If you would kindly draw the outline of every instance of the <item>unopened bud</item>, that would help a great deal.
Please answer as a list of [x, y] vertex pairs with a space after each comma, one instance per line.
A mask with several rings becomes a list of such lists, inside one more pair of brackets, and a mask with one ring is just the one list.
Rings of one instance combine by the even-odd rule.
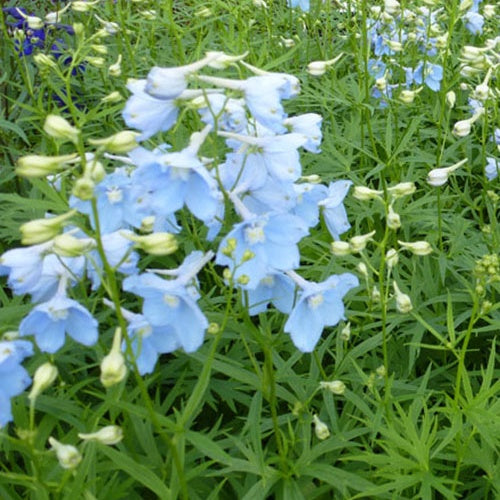
[[340, 241], [333, 241], [330, 246], [331, 250], [332, 253], [337, 256], [342, 256], [349, 255], [351, 252], [351, 247], [349, 243], [348, 242]]
[[245, 58], [249, 54], [246, 51], [243, 55], [233, 56], [228, 55], [223, 52], [213, 51], [209, 51], [205, 53], [209, 59], [208, 66], [215, 69], [225, 69], [237, 62]]
[[348, 322], [342, 329], [340, 333], [340, 336], [341, 340], [345, 341], [349, 341], [349, 340], [351, 336], [351, 331], [350, 322]]
[[33, 384], [29, 393], [28, 398], [32, 400], [36, 399], [40, 394], [52, 384], [58, 375], [58, 371], [57, 367], [49, 362], [46, 362], [37, 368], [33, 377]]
[[350, 250], [354, 253], [358, 253], [365, 249], [367, 244], [372, 238], [376, 231], [372, 231], [372, 232], [362, 235], [352, 237], [349, 241]]
[[359, 264], [358, 262], [357, 268], [361, 275], [368, 279], [369, 275], [368, 269], [365, 263], [364, 262], [360, 262]]
[[95, 184], [93, 180], [88, 176], [83, 176], [75, 181], [72, 190], [72, 194], [76, 197], [82, 200], [86, 201], [92, 199], [94, 192]]
[[367, 187], [363, 186], [355, 186], [353, 193], [354, 198], [362, 201], [366, 201], [379, 198], [383, 193], [383, 191], [371, 189]]
[[45, 121], [43, 128], [46, 133], [52, 137], [56, 139], [73, 142], [74, 144], [78, 143], [78, 140], [80, 132], [77, 128], [72, 126], [68, 121], [61, 117], [57, 115], [48, 115]]
[[308, 64], [307, 68], [307, 72], [313, 76], [321, 76], [326, 72], [328, 68], [334, 65], [343, 56], [343, 52], [336, 57], [330, 60], [322, 61], [314, 61]]
[[93, 433], [79, 433], [78, 436], [81, 439], [87, 441], [96, 441], [102, 444], [109, 445], [113, 445], [119, 443], [123, 438], [123, 431], [121, 427], [114, 425], [110, 425], [102, 428], [100, 430]]
[[396, 307], [399, 312], [405, 314], [410, 312], [413, 308], [410, 297], [402, 292], [397, 285], [396, 281], [393, 281], [393, 285], [395, 293], [396, 303]]
[[317, 415], [313, 415], [313, 421], [315, 433], [316, 435], [319, 440], [323, 440], [327, 439], [330, 435], [330, 431], [325, 423], [321, 421]]
[[96, 146], [102, 146], [107, 151], [114, 154], [118, 154], [127, 153], [138, 147], [137, 138], [140, 134], [136, 132], [125, 130], [103, 139], [89, 139], [89, 143]]
[[158, 232], [141, 236], [130, 233], [125, 233], [124, 231], [123, 236], [135, 243], [135, 246], [152, 255], [161, 256], [171, 254], [178, 250], [178, 244], [176, 238], [173, 234], [165, 232]]
[[115, 77], [117, 77], [121, 75], [121, 64], [122, 56], [123, 55], [119, 54], [117, 61], [113, 64], [109, 66], [108, 71], [109, 75]]
[[412, 194], [416, 191], [416, 187], [414, 182], [401, 182], [392, 187], [387, 188], [387, 192], [395, 199], [400, 198], [400, 197]]
[[102, 68], [104, 67], [106, 62], [104, 58], [99, 56], [86, 56], [85, 61], [89, 64], [97, 68]]
[[122, 381], [125, 377], [127, 373], [127, 369], [124, 356], [121, 351], [121, 341], [122, 337], [120, 328], [116, 328], [110, 353], [103, 358], [100, 365], [101, 373], [100, 380], [103, 385], [108, 388]]
[[35, 62], [41, 69], [46, 68], [56, 68], [57, 64], [54, 57], [52, 55], [48, 55], [40, 53], [34, 55], [33, 58]]
[[488, 19], [494, 17], [495, 15], [495, 5], [489, 4], [485, 4], [483, 7], [483, 16]]
[[399, 260], [399, 257], [397, 252], [394, 248], [390, 248], [387, 252], [385, 257], [388, 268], [391, 269], [397, 265]]
[[431, 245], [427, 241], [406, 242], [398, 240], [399, 245], [405, 249], [411, 251], [414, 255], [423, 256], [430, 254], [433, 250]]
[[76, 468], [83, 458], [77, 448], [71, 445], [66, 445], [61, 443], [54, 438], [50, 436], [48, 440], [52, 448], [56, 453], [57, 458], [61, 467], [65, 469], [72, 469]]
[[400, 228], [401, 226], [401, 220], [399, 214], [396, 213], [393, 209], [392, 205], [389, 205], [389, 207], [387, 217], [387, 225], [389, 229], [396, 230]]
[[55, 173], [65, 166], [67, 162], [71, 161], [79, 156], [75, 154], [70, 155], [52, 156], [33, 155], [29, 155], [19, 158], [17, 163], [16, 174], [23, 177], [32, 178], [43, 177]]
[[64, 233], [54, 237], [52, 251], [56, 254], [62, 257], [76, 257], [85, 254], [93, 248], [94, 248], [95, 244], [94, 240], [90, 238], [79, 239], [68, 233]]
[[103, 103], [115, 103], [119, 102], [123, 100], [123, 96], [118, 91], [114, 91], [102, 98], [101, 101]]
[[434, 169], [429, 172], [427, 178], [427, 183], [432, 186], [437, 187], [445, 184], [448, 180], [449, 176], [452, 172], [456, 170], [462, 165], [468, 161], [467, 159], [464, 159], [459, 162], [449, 167], [446, 167]]
[[20, 225], [20, 229], [22, 236], [21, 242], [25, 245], [32, 245], [45, 242], [53, 238], [60, 233], [65, 222], [73, 216], [76, 212], [76, 210], [72, 210], [64, 214], [58, 216], [41, 219], [36, 219]]
[[97, 53], [102, 55], [106, 55], [108, 53], [108, 49], [107, 46], [100, 44], [94, 44], [92, 45], [91, 46], [92, 50], [93, 50]]
[[385, 12], [390, 15], [395, 15], [399, 13], [401, 9], [400, 3], [396, 0], [385, 0], [384, 3], [384, 12]]
[[321, 381], [320, 384], [320, 388], [329, 390], [331, 392], [336, 395], [343, 395], [345, 392], [346, 387], [344, 383], [342, 381], [338, 380], [334, 380], [332, 381]]

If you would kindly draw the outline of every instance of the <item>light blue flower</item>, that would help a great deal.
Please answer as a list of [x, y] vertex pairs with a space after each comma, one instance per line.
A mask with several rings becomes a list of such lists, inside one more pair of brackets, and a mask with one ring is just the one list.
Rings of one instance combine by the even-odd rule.
[[66, 333], [76, 341], [87, 346], [95, 344], [98, 337], [98, 323], [87, 310], [77, 302], [58, 292], [55, 296], [48, 301], [37, 305], [22, 321], [19, 328], [19, 332], [21, 336], [33, 335], [39, 348], [43, 351], [53, 353], [57, 351], [64, 345]]
[[[126, 213], [130, 204], [128, 196], [129, 189], [131, 185], [131, 180], [124, 168], [118, 168], [112, 173], [106, 176], [94, 189], [94, 195], [97, 200], [97, 208], [99, 219], [99, 225], [101, 234], [105, 234], [113, 232], [123, 227]], [[94, 217], [92, 210], [91, 202], [82, 200], [72, 195], [70, 201], [70, 206], [89, 216], [93, 228], [96, 228]]]
[[206, 105], [197, 109], [201, 119], [205, 124], [209, 124], [214, 127], [217, 122], [217, 129], [237, 133], [243, 132], [246, 128], [247, 124], [247, 118], [243, 99], [238, 99], [230, 98], [223, 94], [216, 93], [206, 95]]
[[[158, 358], [160, 354], [171, 353], [181, 346], [174, 328], [168, 325], [164, 326], [153, 326], [143, 315], [131, 313], [127, 311], [126, 318], [129, 323], [127, 329], [138, 370], [141, 375], [147, 374], [153, 371]], [[126, 349], [125, 341], [122, 345], [122, 351]]]
[[347, 218], [347, 214], [344, 206], [343, 201], [352, 183], [351, 181], [341, 180], [329, 184], [327, 197], [319, 202], [320, 208], [321, 206], [324, 220], [329, 232], [334, 240], [340, 239], [340, 235], [347, 231], [351, 227]]
[[173, 280], [165, 280], [154, 274], [150, 273], [131, 276], [123, 280], [123, 289], [136, 294], [143, 298], [143, 314], [152, 327], [168, 327], [172, 329], [179, 345], [187, 352], [192, 352], [199, 348], [203, 341], [205, 331], [208, 326], [208, 322], [193, 297], [192, 291], [181, 277]]
[[296, 195], [295, 200], [295, 205], [292, 209], [291, 212], [302, 218], [302, 219], [308, 227], [313, 227], [317, 225], [319, 221], [319, 202], [328, 197], [328, 188], [322, 184], [301, 183], [299, 184], [294, 184], [294, 190]]
[[487, 164], [485, 167], [485, 174], [488, 180], [490, 181], [496, 178], [498, 175], [500, 168], [500, 166], [499, 161], [492, 157], [488, 157], [487, 160]]
[[370, 59], [368, 62], [368, 71], [371, 76], [376, 79], [382, 78], [385, 74], [387, 66], [384, 62], [378, 59]]
[[0, 270], [0, 275], [8, 275], [7, 283], [16, 295], [20, 295], [32, 292], [39, 282], [42, 272], [42, 263], [45, 256], [50, 250], [52, 246], [52, 242], [48, 242], [23, 248], [17, 248], [6, 251], [0, 258], [0, 264], [3, 266]]
[[323, 117], [321, 115], [314, 113], [308, 113], [291, 117], [284, 120], [285, 126], [293, 133], [297, 133], [305, 136], [308, 140], [301, 146], [306, 150], [316, 154], [321, 152], [320, 147], [322, 136], [321, 126]]
[[128, 127], [137, 129], [143, 133], [136, 140], [145, 140], [157, 133], [161, 131], [168, 131], [175, 123], [178, 116], [179, 110], [177, 101], [172, 99], [161, 99], [153, 97], [145, 92], [146, 80], [136, 80], [128, 83], [127, 87], [132, 93], [125, 105], [122, 115], [125, 122]]
[[309, 12], [310, 8], [310, 1], [308, 0], [287, 0], [288, 4], [289, 7], [294, 8], [299, 8], [303, 11], [305, 12]]
[[[109, 265], [121, 273], [129, 275], [137, 273], [137, 265], [139, 258], [137, 252], [131, 251], [133, 242], [125, 236], [133, 233], [124, 230], [103, 235], [101, 239], [104, 252]], [[98, 252], [94, 249], [87, 258], [89, 264], [87, 269], [87, 273], [92, 282], [92, 289], [97, 289], [101, 283], [101, 277], [104, 271], [101, 258]]]
[[465, 26], [468, 31], [474, 35], [481, 34], [483, 30], [484, 20], [483, 16], [476, 12], [469, 11], [462, 18], [465, 23]]
[[276, 270], [283, 271], [294, 269], [299, 266], [300, 256], [297, 244], [308, 232], [306, 225], [302, 219], [292, 214], [281, 213], [270, 213], [252, 217], [234, 226], [233, 230], [221, 241], [215, 263], [228, 267], [231, 271], [236, 284], [245, 289], [254, 289], [265, 276]]
[[319, 283], [308, 282], [299, 294], [299, 297], [284, 327], [284, 331], [289, 333], [294, 344], [301, 352], [312, 352], [320, 338], [323, 329], [327, 326], [335, 326], [344, 316], [343, 296], [351, 289], [358, 286], [359, 282], [357, 277], [349, 273], [339, 275], [333, 275], [323, 282]]
[[436, 92], [440, 89], [441, 82], [443, 77], [443, 70], [442, 66], [436, 64], [432, 64], [428, 62], [425, 65], [425, 71], [424, 68], [424, 64], [422, 61], [415, 69], [413, 74], [413, 78], [416, 83], [420, 85], [420, 84], [424, 83], [432, 90]]
[[255, 315], [265, 311], [270, 302], [280, 311], [286, 314], [290, 313], [293, 306], [295, 295], [295, 283], [286, 274], [280, 273], [272, 273], [262, 278], [255, 289], [247, 290], [249, 313], [251, 315]]
[[0, 427], [2, 427], [12, 420], [11, 405], [10, 399], [24, 391], [31, 384], [31, 379], [27, 371], [19, 364], [27, 357], [33, 355], [33, 347], [30, 341], [19, 340], [11, 341], [0, 341]]

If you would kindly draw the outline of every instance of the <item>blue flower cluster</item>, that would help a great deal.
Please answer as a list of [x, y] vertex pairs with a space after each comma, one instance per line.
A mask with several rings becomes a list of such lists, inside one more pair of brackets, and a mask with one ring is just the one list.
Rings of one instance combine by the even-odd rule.
[[[30, 294], [35, 306], [19, 326], [21, 337], [33, 337], [41, 350], [53, 354], [63, 346], [68, 336], [82, 345], [93, 345], [98, 339], [98, 325], [91, 313], [74, 299], [73, 287], [88, 278], [94, 290], [103, 285], [107, 292], [109, 268], [120, 275], [122, 290], [142, 298], [141, 312], [120, 311], [128, 325], [127, 336], [140, 374], [153, 372], [158, 356], [180, 348], [191, 353], [201, 346], [209, 323], [199, 305], [200, 289], [196, 274], [212, 259], [223, 268], [224, 282], [240, 289], [251, 315], [262, 313], [271, 305], [288, 316], [285, 328], [298, 350], [312, 352], [325, 327], [336, 325], [344, 316], [343, 298], [348, 291], [358, 285], [358, 279], [350, 273], [334, 275], [319, 283], [307, 281], [295, 271], [301, 266], [299, 243], [322, 218], [334, 240], [350, 228], [343, 202], [352, 182], [342, 179], [324, 186], [315, 178], [302, 177], [299, 148], [319, 154], [321, 138], [321, 116], [311, 113], [288, 117], [282, 101], [296, 97], [301, 89], [298, 79], [290, 74], [265, 72], [241, 61], [253, 74], [244, 80], [201, 75], [202, 68], [221, 69], [242, 59], [214, 51], [198, 62], [175, 68], [153, 68], [145, 79], [128, 82], [131, 94], [122, 113], [127, 125], [138, 130], [135, 140], [143, 141], [172, 128], [185, 113], [194, 110], [205, 127], [193, 133], [186, 147], [176, 152], [167, 143], [150, 150], [144, 145], [125, 149], [126, 156], [104, 153], [106, 145], [72, 162], [82, 162], [83, 176], [76, 176], [67, 214], [29, 222], [22, 230], [27, 247], [9, 250], [0, 257], [0, 274], [8, 275], [8, 284], [16, 294]], [[215, 245], [214, 250], [190, 252], [177, 269], [139, 270], [140, 252], [164, 256], [178, 249], [174, 234], [183, 231], [177, 216], [185, 208], [206, 227], [204, 234], [207, 246]], [[200, 153], [208, 141], [224, 154], [213, 160]], [[117, 168], [106, 174], [101, 163], [104, 158], [118, 162]], [[73, 225], [78, 213], [88, 217], [90, 228]], [[233, 225], [225, 235], [219, 235], [222, 228]]]
[[19, 7], [6, 7], [3, 10], [8, 17], [6, 23], [9, 31], [14, 35], [16, 39], [15, 43], [18, 51], [21, 56], [27, 56], [32, 54], [35, 48], [45, 48], [48, 40], [52, 42], [51, 50], [56, 58], [61, 57], [61, 51], [60, 46], [64, 43], [62, 39], [57, 39], [54, 44], [53, 33], [59, 29], [71, 35], [74, 35], [74, 30], [72, 26], [59, 23], [60, 22], [46, 22], [28, 12], [23, 8]]

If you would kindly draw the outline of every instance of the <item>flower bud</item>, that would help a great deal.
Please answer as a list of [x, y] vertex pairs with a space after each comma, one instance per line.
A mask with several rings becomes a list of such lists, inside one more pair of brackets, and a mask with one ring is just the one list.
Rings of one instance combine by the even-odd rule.
[[449, 167], [441, 168], [437, 168], [432, 170], [428, 173], [427, 180], [428, 184], [435, 187], [443, 185], [447, 182], [449, 176], [452, 172], [456, 170], [462, 165], [469, 160], [465, 159]]
[[69, 2], [66, 6], [58, 11], [50, 12], [45, 16], [45, 22], [48, 24], [55, 24], [61, 22], [62, 14], [72, 5]]
[[89, 143], [95, 146], [102, 146], [107, 151], [111, 153], [118, 154], [127, 153], [138, 147], [137, 138], [140, 134], [136, 132], [125, 130], [103, 139], [89, 139]]
[[85, 60], [88, 63], [92, 66], [96, 67], [97, 68], [102, 68], [104, 67], [106, 62], [104, 58], [99, 56], [86, 56]]
[[387, 86], [387, 80], [384, 75], [383, 77], [378, 78], [375, 80], [375, 84], [376, 88], [382, 92], [386, 90]]
[[33, 384], [28, 397], [31, 401], [32, 400], [36, 399], [40, 393], [41, 393], [51, 385], [54, 381], [58, 375], [58, 371], [57, 367], [49, 362], [46, 362], [37, 368], [33, 377]]
[[489, 4], [485, 4], [483, 7], [483, 16], [488, 19], [494, 17], [495, 15], [495, 5]]
[[32, 178], [43, 177], [55, 173], [65, 166], [66, 162], [76, 159], [78, 156], [76, 153], [71, 155], [52, 156], [33, 155], [29, 155], [19, 158], [17, 162], [16, 174], [23, 177]]
[[366, 201], [379, 198], [384, 192], [379, 190], [374, 190], [364, 186], [355, 186], [353, 193], [354, 198], [362, 201]]
[[351, 252], [351, 247], [349, 243], [342, 241], [333, 241], [331, 244], [331, 251], [334, 255], [338, 256], [342, 256], [349, 255]]
[[397, 252], [394, 248], [390, 248], [387, 252], [385, 257], [388, 268], [391, 269], [397, 265], [399, 260], [399, 257]]
[[334, 380], [332, 381], [321, 381], [320, 384], [320, 388], [329, 390], [331, 392], [336, 395], [343, 395], [345, 391], [346, 387], [344, 383], [342, 381], [338, 380]]
[[92, 44], [91, 47], [95, 52], [101, 55], [105, 55], [108, 53], [108, 49], [107, 46], [100, 44]]
[[41, 219], [36, 219], [28, 222], [21, 225], [20, 229], [22, 236], [21, 242], [25, 245], [32, 245], [45, 242], [55, 237], [62, 230], [64, 223], [76, 213], [76, 210], [72, 210], [64, 214], [58, 216]]
[[65, 141], [70, 141], [74, 143], [74, 144], [78, 143], [78, 140], [80, 132], [77, 128], [72, 126], [68, 121], [61, 117], [57, 115], [48, 115], [45, 121], [43, 128], [46, 133], [53, 138], [58, 139]]
[[398, 240], [399, 245], [405, 249], [410, 250], [414, 255], [423, 256], [430, 254], [433, 250], [431, 245], [427, 241], [406, 242]]
[[416, 190], [416, 185], [412, 182], [401, 182], [392, 187], [388, 187], [387, 192], [395, 199], [399, 198], [403, 196], [413, 194]]
[[320, 76], [324, 74], [329, 67], [334, 65], [343, 56], [343, 52], [333, 59], [325, 61], [314, 61], [308, 64], [307, 68], [307, 72], [313, 76]]
[[40, 53], [34, 55], [33, 58], [35, 62], [40, 68], [40, 69], [55, 68], [57, 67], [57, 63], [55, 61], [54, 57], [51, 55], [47, 55]]
[[389, 229], [396, 230], [400, 228], [401, 226], [401, 222], [399, 214], [396, 213], [393, 209], [392, 205], [389, 205], [387, 217], [387, 225]]
[[348, 322], [342, 329], [340, 333], [340, 336], [341, 340], [345, 341], [349, 341], [349, 340], [351, 336], [351, 331], [350, 322]]
[[158, 16], [156, 11], [153, 9], [149, 9], [151, 10], [146, 10], [140, 11], [140, 15], [145, 19], [151, 21], [155, 20]]
[[255, 7], [262, 8], [267, 8], [267, 2], [266, 4], [265, 0], [253, 0], [253, 4]]
[[374, 230], [371, 232], [366, 234], [353, 237], [349, 240], [349, 245], [352, 253], [358, 253], [365, 249], [367, 244], [372, 238], [376, 231]]
[[323, 440], [327, 439], [330, 435], [330, 432], [326, 424], [320, 420], [317, 414], [313, 415], [313, 421], [315, 433], [317, 437], [319, 440]]
[[101, 101], [103, 103], [115, 103], [120, 102], [122, 99], [123, 101], [123, 97], [118, 91], [114, 91], [102, 98]]
[[225, 69], [237, 62], [245, 58], [249, 54], [246, 51], [244, 54], [236, 56], [229, 56], [223, 52], [215, 51], [206, 51], [206, 57], [209, 58], [208, 66], [214, 69]]
[[357, 268], [361, 275], [368, 279], [369, 275], [368, 269], [365, 263], [364, 262], [360, 262], [359, 264], [358, 262]]
[[397, 285], [396, 281], [393, 281], [393, 285], [395, 293], [396, 303], [396, 309], [401, 313], [405, 314], [410, 312], [413, 308], [410, 297], [402, 292]]
[[54, 438], [50, 436], [48, 440], [53, 450], [55, 450], [57, 458], [61, 467], [65, 469], [72, 469], [76, 468], [81, 461], [82, 457], [77, 448], [71, 445], [66, 445], [61, 443]]
[[100, 0], [93, 1], [95, 2], [75, 0], [71, 2], [71, 9], [77, 12], [87, 12], [92, 9], [92, 6], [96, 4]]
[[456, 95], [454, 91], [448, 91], [446, 95], [446, 101], [450, 109], [453, 109], [455, 105], [456, 101]]
[[72, 194], [76, 197], [82, 200], [86, 201], [92, 199], [94, 192], [95, 184], [90, 177], [86, 175], [76, 180], [73, 186], [72, 190]]
[[459, 5], [459, 10], [460, 12], [464, 12], [470, 9], [473, 5], [473, 0], [462, 0]]
[[395, 15], [399, 13], [401, 9], [401, 7], [398, 1], [396, 0], [385, 0], [384, 3], [384, 12], [385, 12], [390, 15]]
[[124, 231], [123, 236], [134, 242], [137, 247], [152, 255], [161, 256], [173, 253], [178, 250], [178, 244], [174, 235], [166, 232], [159, 232], [141, 236], [135, 235], [131, 233], [125, 233]]
[[121, 351], [121, 328], [116, 328], [110, 353], [103, 358], [100, 365], [101, 371], [100, 382], [107, 388], [108, 388], [122, 381], [125, 377], [127, 373], [127, 369], [124, 356]]
[[113, 64], [109, 66], [108, 71], [109, 75], [115, 77], [117, 77], [121, 75], [121, 64], [122, 56], [123, 55], [119, 54], [117, 61]]
[[412, 104], [414, 100], [417, 93], [416, 91], [407, 90], [403, 90], [400, 94], [398, 98], [400, 101], [406, 104]]
[[81, 439], [87, 441], [96, 441], [106, 445], [113, 445], [119, 443], [123, 438], [123, 431], [121, 427], [114, 425], [110, 425], [104, 427], [97, 431], [93, 433], [79, 433], [78, 436]]
[[371, 295], [371, 299], [373, 303], [379, 303], [381, 299], [381, 295], [380, 290], [376, 287], [375, 286], [372, 290]]
[[95, 246], [95, 242], [93, 239], [89, 238], [80, 239], [75, 237], [68, 233], [64, 233], [54, 237], [52, 251], [56, 254], [62, 257], [76, 257], [84, 254], [91, 250]]

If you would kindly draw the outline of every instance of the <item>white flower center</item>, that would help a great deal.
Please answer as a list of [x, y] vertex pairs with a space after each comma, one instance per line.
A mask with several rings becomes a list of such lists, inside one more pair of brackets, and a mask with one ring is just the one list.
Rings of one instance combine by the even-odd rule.
[[314, 295], [313, 295], [307, 299], [308, 305], [311, 309], [315, 309], [321, 305], [323, 303], [324, 299], [323, 294], [319, 293]]
[[178, 307], [178, 306], [180, 302], [179, 298], [176, 296], [168, 294], [165, 294], [163, 297], [164, 302], [170, 307], [174, 308]]
[[115, 204], [121, 202], [123, 199], [123, 193], [121, 189], [117, 187], [113, 187], [107, 191], [107, 196], [108, 200], [111, 204]]
[[244, 232], [246, 241], [250, 244], [263, 243], [266, 239], [264, 231], [262, 225], [257, 225], [252, 227], [247, 227]]
[[49, 306], [48, 311], [53, 320], [63, 320], [67, 318], [69, 313], [68, 309], [57, 309], [50, 307]]

